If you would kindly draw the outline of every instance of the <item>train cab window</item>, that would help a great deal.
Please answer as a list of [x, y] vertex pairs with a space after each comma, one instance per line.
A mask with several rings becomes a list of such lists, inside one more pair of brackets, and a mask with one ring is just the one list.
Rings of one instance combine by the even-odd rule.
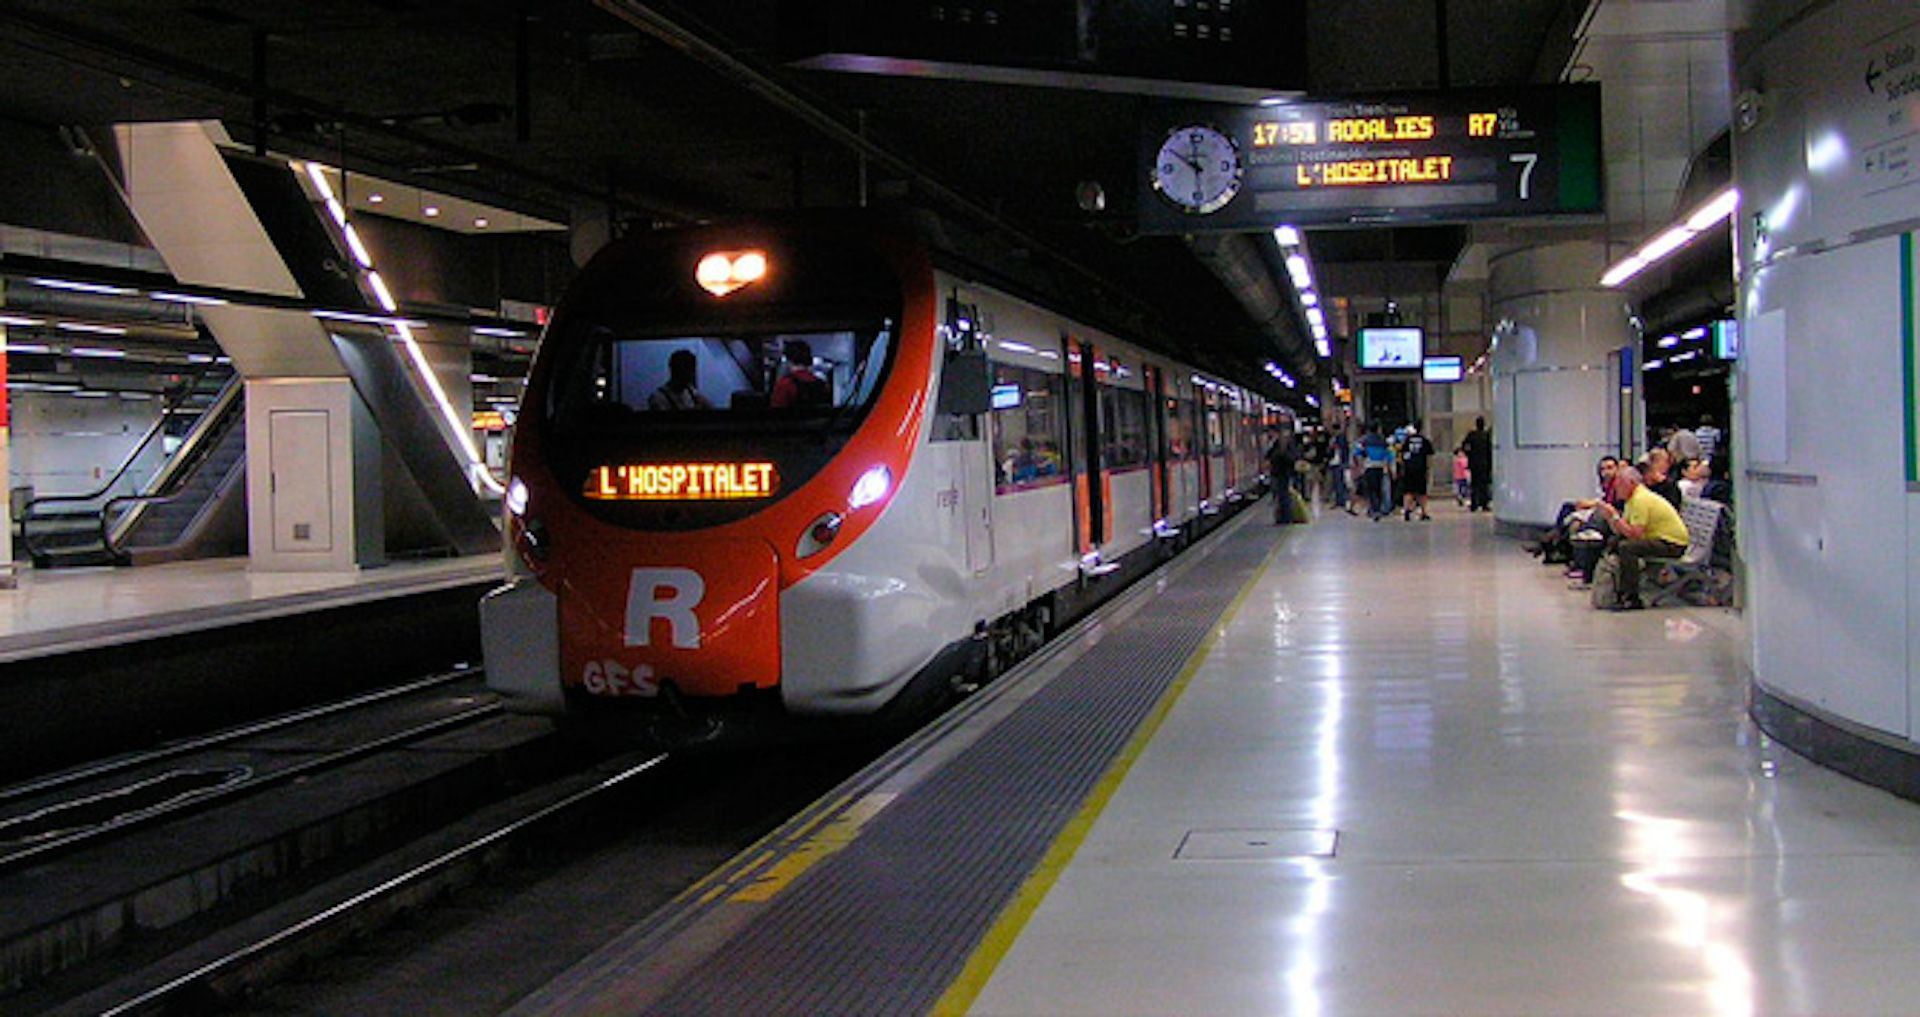
[[1065, 482], [1067, 475], [1063, 452], [1064, 377], [1036, 369], [995, 363], [991, 421], [996, 491], [1002, 493]]
[[870, 404], [886, 365], [892, 343], [890, 320], [867, 327], [774, 331], [735, 335], [630, 335], [609, 327], [593, 326], [572, 369], [561, 374], [553, 402], [557, 424], [586, 426], [675, 420], [715, 422], [761, 420], [768, 423], [822, 413], [832, 416]]

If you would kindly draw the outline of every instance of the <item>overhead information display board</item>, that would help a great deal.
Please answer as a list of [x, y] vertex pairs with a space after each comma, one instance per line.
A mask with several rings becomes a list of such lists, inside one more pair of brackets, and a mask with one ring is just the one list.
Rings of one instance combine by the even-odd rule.
[[1454, 91], [1301, 102], [1270, 106], [1168, 104], [1149, 111], [1140, 134], [1140, 161], [1145, 175], [1138, 215], [1141, 232], [1242, 231], [1292, 225], [1370, 225], [1598, 215], [1602, 209], [1599, 85], [1583, 84]]

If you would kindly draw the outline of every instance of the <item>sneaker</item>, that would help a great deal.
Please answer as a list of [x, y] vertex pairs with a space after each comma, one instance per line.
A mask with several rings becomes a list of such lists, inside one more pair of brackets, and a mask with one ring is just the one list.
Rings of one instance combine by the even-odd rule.
[[1423, 511], [1418, 518], [1422, 521], [1431, 521], [1432, 517], [1428, 514]]
[[1567, 589], [1577, 591], [1585, 591], [1590, 590], [1592, 585], [1590, 581], [1582, 578], [1576, 578], [1569, 582]]
[[1412, 521], [1413, 517], [1413, 513], [1411, 509], [1408, 509], [1403, 512], [1403, 519], [1406, 521]]

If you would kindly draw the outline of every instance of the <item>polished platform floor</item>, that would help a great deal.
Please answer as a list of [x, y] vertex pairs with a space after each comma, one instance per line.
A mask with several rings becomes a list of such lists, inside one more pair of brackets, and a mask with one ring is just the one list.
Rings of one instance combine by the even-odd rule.
[[1326, 515], [1310, 526], [1269, 530], [1280, 547], [1221, 622], [1170, 710], [1057, 872], [1036, 875], [1027, 904], [1010, 906], [947, 1001], [980, 1015], [1721, 1014], [1913, 1014], [1920, 1003], [1920, 807], [1834, 774], [1769, 743], [1745, 717], [1740, 616], [1719, 608], [1600, 613], [1478, 516], [1444, 505], [1427, 524]]
[[462, 558], [399, 562], [352, 572], [271, 573], [251, 571], [246, 558], [225, 558], [126, 568], [100, 567], [42, 571], [21, 566], [16, 589], [0, 590], [0, 663], [25, 657], [87, 649], [330, 607], [463, 585], [502, 575], [502, 562], [497, 554]]

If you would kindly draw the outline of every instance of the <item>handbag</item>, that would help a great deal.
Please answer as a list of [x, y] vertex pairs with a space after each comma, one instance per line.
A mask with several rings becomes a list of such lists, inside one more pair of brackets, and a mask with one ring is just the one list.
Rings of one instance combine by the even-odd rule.
[[1597, 609], [1609, 609], [1618, 601], [1619, 568], [1619, 560], [1617, 555], [1610, 553], [1602, 557], [1594, 569], [1591, 584], [1591, 606]]

